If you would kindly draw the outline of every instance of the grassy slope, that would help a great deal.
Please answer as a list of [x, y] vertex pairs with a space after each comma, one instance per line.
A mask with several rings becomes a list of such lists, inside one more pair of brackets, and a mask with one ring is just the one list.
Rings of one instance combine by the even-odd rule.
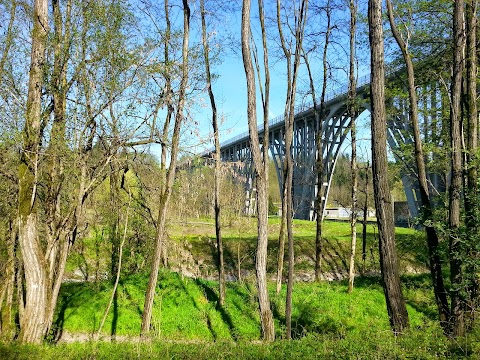
[[[224, 308], [217, 308], [217, 284], [213, 281], [187, 278], [163, 269], [160, 273], [153, 316], [154, 342], [147, 344], [90, 343], [58, 345], [54, 347], [0, 347], [0, 358], [95, 358], [180, 358], [184, 359], [239, 358], [375, 358], [384, 359], [455, 357], [475, 356], [480, 354], [478, 342], [480, 335], [474, 333], [468, 341], [451, 343], [443, 336], [436, 322], [436, 314], [428, 274], [405, 275], [403, 281], [412, 328], [406, 336], [396, 339], [390, 333], [383, 292], [378, 277], [365, 277], [357, 279], [354, 294], [347, 295], [345, 282], [296, 283], [294, 291], [293, 331], [297, 341], [279, 341], [269, 345], [258, 343], [260, 333], [253, 275], [247, 276], [243, 282], [232, 281], [227, 283], [227, 302]], [[98, 283], [71, 283], [63, 285], [56, 320], [57, 337], [64, 332], [82, 334], [87, 338], [96, 331], [111, 293], [112, 286], [108, 281]], [[104, 327], [103, 334], [107, 339], [114, 333], [120, 340], [124, 335], [136, 341], [139, 333], [147, 275], [137, 275], [123, 278], [118, 290], [118, 296]], [[211, 266], [213, 228], [210, 221], [171, 226], [169, 232], [173, 241], [187, 243], [195, 258], [202, 258], [205, 267]], [[326, 239], [324, 271], [340, 271], [348, 253], [349, 241], [349, 224], [327, 222], [325, 232]], [[242, 255], [242, 270], [249, 270], [253, 263], [250, 255], [255, 243], [255, 222], [244, 218], [241, 223], [233, 224], [224, 230], [226, 246]], [[423, 243], [422, 237], [410, 230], [396, 229], [402, 268], [423, 269], [424, 258], [418, 255]], [[300, 268], [310, 266], [313, 247], [314, 226], [312, 222], [295, 222], [297, 256], [301, 261]], [[278, 340], [284, 335], [284, 290], [277, 298], [272, 287], [270, 291]], [[271, 219], [272, 238], [269, 268], [273, 269], [276, 254], [275, 250], [278, 219]], [[375, 251], [367, 257], [366, 269], [376, 270]], [[368, 248], [375, 249], [373, 228], [370, 227]], [[237, 267], [235, 253], [226, 259], [233, 270]]]
[[[241, 218], [225, 223], [222, 230], [227, 271], [236, 276], [239, 264], [238, 259], [240, 254], [240, 267], [243, 273], [254, 275], [254, 256], [256, 245], [256, 223], [254, 218]], [[201, 262], [201, 275], [205, 277], [216, 273], [214, 257], [215, 249], [215, 233], [213, 219], [203, 219], [197, 222], [171, 223], [168, 229], [171, 241], [175, 244], [187, 244], [195, 259]], [[350, 228], [347, 222], [324, 221], [324, 236], [322, 270], [330, 278], [342, 277], [348, 274], [348, 263], [350, 248]], [[422, 234], [410, 229], [396, 228], [397, 245], [402, 271], [426, 273], [425, 241]], [[296, 270], [298, 274], [303, 272], [306, 278], [312, 278], [315, 254], [315, 222], [295, 220], [293, 229], [295, 245]], [[357, 273], [379, 273], [378, 236], [376, 226], [368, 223], [367, 230], [366, 262], [361, 262], [362, 242], [361, 236], [362, 226], [358, 224], [357, 229], [358, 235], [357, 254]], [[278, 236], [280, 225], [278, 218], [270, 218], [269, 223], [269, 249], [267, 263], [268, 271], [273, 275], [276, 269], [277, 249]]]
[[[428, 280], [423, 276], [408, 276], [405, 287], [412, 329], [402, 337], [396, 338], [390, 332], [386, 314], [383, 293], [376, 278], [367, 278], [357, 281], [357, 287], [353, 295], [346, 294], [346, 284], [341, 282], [299, 283], [295, 286], [293, 323], [296, 341], [281, 340], [284, 324], [284, 292], [277, 298], [271, 292], [278, 340], [272, 344], [263, 344], [257, 341], [260, 334], [254, 288], [250, 284], [228, 283], [227, 303], [224, 309], [216, 308], [216, 282], [182, 278], [173, 272], [161, 271], [154, 316], [155, 338], [150, 343], [139, 343], [137, 337], [140, 327], [140, 312], [143, 301], [143, 289], [147, 281], [146, 275], [127, 278], [121, 286], [117, 306], [117, 335], [132, 335], [131, 342], [123, 343], [90, 342], [37, 347], [13, 346], [0, 348], [0, 359], [78, 359], [147, 359], [307, 359], [323, 358], [332, 359], [392, 359], [477, 358], [480, 353], [480, 334], [474, 332], [469, 339], [450, 342], [443, 335], [436, 323], [432, 300], [418, 302], [417, 298], [428, 295]], [[65, 311], [59, 317], [64, 331], [79, 331], [88, 333], [95, 330], [109, 294], [109, 285], [98, 291], [92, 285], [70, 284], [64, 288], [62, 302]], [[104, 329], [107, 337], [111, 332], [112, 316]]]

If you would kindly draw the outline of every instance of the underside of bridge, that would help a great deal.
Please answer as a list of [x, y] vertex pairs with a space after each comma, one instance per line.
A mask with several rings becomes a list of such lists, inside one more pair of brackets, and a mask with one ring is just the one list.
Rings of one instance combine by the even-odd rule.
[[[345, 93], [333, 98], [326, 103], [325, 115], [321, 117], [311, 108], [305, 107], [298, 109], [295, 116], [292, 149], [294, 163], [293, 186], [293, 200], [294, 218], [312, 220], [316, 219], [315, 204], [319, 190], [321, 194], [321, 216], [324, 217], [330, 187], [337, 160], [342, 146], [350, 130], [351, 120], [347, 112], [347, 97]], [[397, 161], [401, 161], [405, 166], [402, 172], [402, 181], [411, 217], [417, 217], [419, 213], [418, 198], [418, 186], [413, 163], [413, 156], [405, 155], [405, 148], [411, 145], [413, 141], [409, 127], [408, 111], [403, 100], [391, 100], [389, 104], [390, 112], [388, 120], [388, 142], [393, 154]], [[255, 184], [253, 163], [250, 150], [248, 134], [243, 134], [221, 145], [221, 161], [234, 162], [238, 174], [245, 184], [247, 192], [247, 212], [252, 213], [255, 199]], [[283, 116], [272, 120], [269, 124], [269, 153], [275, 164], [280, 192], [283, 187], [285, 147], [284, 135], [285, 129]], [[361, 99], [358, 114], [370, 110], [367, 96], [368, 84], [357, 87], [357, 96]], [[437, 175], [431, 174], [429, 179], [432, 191], [438, 193], [444, 191], [446, 181]], [[319, 155], [317, 150], [316, 139], [321, 136], [323, 170], [321, 175], [322, 183], [317, 182], [317, 159]], [[258, 128], [259, 136], [263, 139], [263, 129]]]

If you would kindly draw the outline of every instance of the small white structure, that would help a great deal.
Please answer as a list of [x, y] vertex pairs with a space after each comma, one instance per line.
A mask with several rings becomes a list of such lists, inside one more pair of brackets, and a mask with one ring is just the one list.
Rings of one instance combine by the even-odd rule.
[[[351, 208], [341, 207], [327, 207], [325, 210], [325, 218], [328, 219], [349, 219], [351, 216], [352, 211]], [[367, 218], [374, 218], [376, 215], [375, 210], [371, 208], [370, 207], [367, 211]], [[362, 218], [364, 217], [363, 213], [363, 209], [358, 209], [357, 212], [357, 218]]]

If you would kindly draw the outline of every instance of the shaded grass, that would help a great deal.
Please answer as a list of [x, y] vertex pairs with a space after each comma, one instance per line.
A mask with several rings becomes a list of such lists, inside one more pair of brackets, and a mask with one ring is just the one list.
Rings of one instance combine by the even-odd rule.
[[[160, 270], [152, 322], [152, 337], [168, 340], [195, 341], [221, 341], [226, 340], [247, 341], [260, 339], [261, 333], [255, 282], [227, 282], [226, 306], [218, 307], [218, 282], [199, 279], [184, 278], [177, 273]], [[354, 294], [347, 294], [347, 282], [296, 283], [293, 295], [293, 330], [295, 339], [314, 334], [334, 334], [340, 338], [349, 333], [362, 333], [366, 331], [390, 332], [383, 291], [378, 277], [357, 278]], [[56, 340], [65, 332], [91, 335], [97, 330], [99, 321], [107, 304], [112, 286], [109, 281], [97, 285], [86, 283], [69, 283], [62, 287], [56, 320]], [[148, 280], [148, 275], [136, 275], [124, 279], [118, 286], [118, 315], [116, 331], [117, 336], [137, 336], [140, 331], [144, 294]], [[434, 300], [430, 288], [425, 285], [427, 275], [404, 278], [407, 302], [412, 326], [435, 325], [436, 313]], [[270, 291], [278, 338], [284, 337], [285, 286], [277, 296], [272, 285]], [[108, 337], [113, 317], [110, 313], [104, 328], [104, 335]]]
[[[232, 272], [236, 271], [239, 253], [242, 270], [246, 270], [245, 281], [227, 282], [227, 301], [224, 307], [218, 307], [218, 282], [200, 279], [190, 279], [166, 270], [160, 271], [153, 313], [152, 343], [118, 343], [90, 342], [79, 344], [61, 344], [54, 346], [28, 347], [20, 346], [0, 347], [0, 359], [7, 358], [30, 359], [76, 358], [101, 359], [119, 358], [128, 359], [150, 358], [213, 359], [312, 359], [316, 358], [337, 359], [387, 359], [480, 358], [480, 335], [478, 331], [463, 339], [452, 342], [444, 337], [438, 323], [429, 275], [424, 272], [422, 252], [425, 244], [422, 234], [409, 229], [397, 229], [397, 242], [402, 266], [423, 270], [418, 275], [406, 274], [402, 279], [412, 328], [403, 336], [395, 338], [390, 331], [383, 292], [379, 276], [365, 276], [356, 278], [354, 294], [348, 295], [346, 281], [311, 283], [296, 282], [293, 295], [293, 341], [283, 341], [285, 326], [285, 287], [277, 297], [272, 286], [270, 292], [278, 342], [271, 344], [258, 343], [261, 335], [253, 269], [253, 258], [256, 242], [255, 220], [246, 218], [224, 230], [225, 259]], [[90, 335], [95, 332], [112, 290], [111, 282], [106, 281], [97, 283], [69, 283], [62, 286], [56, 321], [57, 339], [64, 332]], [[141, 317], [148, 274], [124, 277], [118, 287], [118, 314], [116, 332], [117, 336], [137, 337], [140, 331]], [[173, 241], [188, 243], [194, 258], [200, 258], [214, 273], [213, 222], [208, 220], [168, 230]], [[324, 233], [325, 239], [323, 271], [341, 272], [345, 270], [350, 244], [349, 223], [327, 222]], [[314, 223], [306, 221], [295, 221], [296, 270], [301, 272], [312, 269], [314, 255]], [[362, 264], [357, 255], [358, 270], [377, 272], [375, 227], [369, 225], [368, 247], [375, 250], [368, 254], [366, 263]], [[268, 268], [271, 273], [275, 268], [279, 219], [270, 219], [270, 230]], [[110, 315], [104, 327], [106, 337], [114, 316]]]
[[[186, 341], [253, 340], [260, 338], [260, 326], [258, 316], [254, 269], [254, 256], [256, 244], [256, 220], [252, 218], [241, 218], [223, 229], [226, 268], [235, 275], [240, 264], [243, 282], [227, 282], [227, 302], [224, 307], [218, 307], [217, 283], [213, 281], [185, 278], [179, 274], [164, 270], [160, 271], [152, 321], [152, 335], [157, 338]], [[371, 329], [375, 323], [377, 331], [389, 331], [388, 320], [386, 313], [383, 294], [378, 277], [363, 277], [356, 280], [355, 296], [346, 295], [346, 286], [343, 282], [323, 283], [297, 283], [294, 292], [294, 331], [296, 338], [310, 334], [360, 332]], [[63, 285], [58, 307], [55, 339], [61, 338], [62, 332], [81, 333], [90, 336], [95, 333], [111, 292], [112, 283], [106, 281], [97, 283], [71, 283]], [[115, 335], [107, 329], [114, 329], [117, 336], [134, 336], [139, 335], [144, 296], [149, 276], [140, 274], [123, 278], [119, 285], [115, 317], [110, 313], [104, 328], [104, 336]], [[201, 221], [170, 225], [169, 232], [173, 241], [186, 244], [194, 259], [201, 259], [202, 269], [209, 274], [215, 274], [214, 222], [210, 218]], [[340, 279], [347, 273], [347, 260], [350, 249], [350, 229], [348, 223], [324, 221], [324, 246], [322, 270]], [[416, 277], [406, 276], [405, 290], [413, 323], [436, 319], [436, 312], [430, 285], [424, 274]], [[294, 225], [297, 275], [313, 273], [315, 226], [313, 222], [295, 220]], [[423, 236], [414, 230], [397, 228], [397, 239], [404, 263], [417, 268], [421, 267], [413, 250], [423, 242]], [[268, 271], [273, 279], [276, 267], [278, 232], [280, 224], [280, 218], [270, 218], [269, 223], [270, 229], [268, 263]], [[278, 297], [271, 288], [271, 294], [278, 338], [283, 336], [284, 316], [284, 290]], [[360, 262], [361, 254], [357, 253], [357, 273], [378, 274], [378, 262], [376, 251], [372, 250], [365, 263]], [[375, 227], [369, 224], [367, 244], [370, 248], [377, 248]]]
[[435, 329], [421, 329], [410, 331], [401, 337], [395, 338], [390, 332], [376, 333], [372, 331], [367, 331], [361, 334], [355, 333], [348, 333], [342, 338], [328, 334], [322, 334], [291, 341], [281, 340], [273, 343], [220, 341], [216, 342], [177, 342], [155, 341], [151, 343], [117, 343], [95, 342], [65, 344], [54, 346], [43, 345], [39, 346], [0, 345], [0, 359], [43, 359], [47, 360], [68, 359], [191, 359], [199, 360], [208, 359], [273, 359], [277, 360], [286, 359], [436, 359], [440, 358], [451, 359], [477, 359], [479, 348], [478, 342], [470, 341], [451, 342], [444, 337]]
[[[239, 266], [242, 274], [255, 274], [254, 257], [256, 246], [256, 219], [245, 217], [224, 225], [222, 232], [226, 272], [236, 279]], [[200, 274], [204, 277], [208, 277], [216, 273], [215, 256], [215, 233], [213, 219], [203, 219], [199, 221], [186, 222], [169, 225], [170, 240], [180, 244], [187, 244], [193, 258], [201, 262]], [[325, 220], [323, 227], [323, 246], [321, 270], [331, 278], [341, 279], [348, 274], [348, 262], [350, 250], [350, 226], [348, 222], [331, 221]], [[426, 243], [423, 233], [412, 229], [396, 228], [396, 238], [401, 272], [417, 272], [422, 273], [427, 271]], [[316, 229], [314, 221], [294, 220], [293, 228], [296, 264], [296, 271], [312, 279], [315, 259], [315, 239]], [[362, 262], [362, 253], [361, 224], [357, 224], [358, 240], [356, 254], [356, 272], [364, 274], [379, 273], [378, 242], [378, 232], [375, 224], [368, 223], [367, 230], [366, 259]], [[278, 235], [280, 227], [280, 219], [276, 217], [269, 219], [269, 239], [267, 259], [267, 272], [274, 274], [276, 270], [278, 247]]]
[[[179, 339], [188, 340], [197, 339], [210, 340], [238, 338], [254, 339], [259, 337], [258, 319], [254, 309], [250, 309], [251, 303], [245, 302], [253, 297], [248, 286], [229, 286], [227, 292], [229, 312], [217, 308], [217, 296], [214, 283], [184, 278], [177, 273], [160, 270], [152, 321], [153, 336], [165, 339]], [[98, 285], [87, 283], [74, 283], [64, 284], [61, 291], [56, 322], [56, 339], [64, 332], [92, 335], [98, 330], [99, 321], [107, 304], [112, 288], [107, 280]], [[148, 275], [136, 275], [124, 279], [118, 286], [118, 314], [116, 334], [134, 336], [139, 335], [143, 308], [144, 294], [148, 281]], [[110, 313], [103, 329], [110, 329], [114, 317]], [[110, 335], [104, 330], [104, 335]]]

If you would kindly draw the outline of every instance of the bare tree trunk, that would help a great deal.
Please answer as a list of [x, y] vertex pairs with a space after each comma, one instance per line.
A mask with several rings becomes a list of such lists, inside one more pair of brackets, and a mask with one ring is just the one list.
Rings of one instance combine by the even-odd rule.
[[221, 171], [220, 167], [221, 163], [220, 154], [220, 146], [218, 125], [217, 116], [217, 111], [214, 94], [212, 89], [209, 53], [209, 46], [207, 41], [207, 37], [204, 0], [200, 0], [200, 5], [202, 28], [202, 39], [204, 54], [205, 68], [207, 83], [207, 88], [210, 100], [212, 111], [212, 125], [214, 134], [215, 150], [215, 174], [214, 199], [215, 221], [215, 227], [217, 243], [217, 267], [219, 279], [219, 305], [223, 306], [225, 302], [225, 276], [223, 250], [223, 246], [221, 232], [221, 215], [220, 198], [221, 176]]
[[396, 251], [393, 212], [393, 205], [391, 201], [391, 195], [387, 177], [388, 172], [386, 146], [386, 117], [384, 88], [385, 90], [384, 53], [382, 15], [382, 0], [369, 0], [368, 9], [369, 36], [371, 52], [371, 102], [372, 112], [371, 116], [372, 150], [373, 163], [372, 163], [374, 191], [379, 235], [379, 244], [380, 262], [387, 308], [392, 330], [396, 335], [401, 333], [410, 326], [404, 298], [402, 292], [400, 281]]
[[365, 200], [363, 210], [362, 234], [362, 253], [363, 271], [365, 271], [365, 267], [367, 242], [367, 230], [368, 208], [369, 185], [368, 187], [369, 180], [369, 176], [370, 168], [368, 161], [367, 164], [365, 171], [366, 174], [365, 179]]
[[[323, 243], [323, 210], [322, 206], [323, 198], [323, 144], [322, 140], [323, 132], [323, 121], [326, 115], [326, 109], [325, 100], [328, 76], [328, 63], [327, 58], [328, 50], [332, 28], [331, 23], [332, 19], [331, 8], [331, 1], [327, 0], [326, 8], [327, 28], [325, 35], [325, 40], [323, 50], [322, 66], [323, 70], [323, 76], [322, 89], [320, 97], [320, 107], [319, 112], [315, 111], [318, 126], [316, 136], [316, 143], [317, 159], [316, 163], [317, 179], [316, 218], [315, 256], [315, 281], [319, 281], [321, 276], [321, 266]], [[310, 85], [312, 92], [312, 97], [315, 97], [315, 93], [312, 85], [313, 79], [309, 70]], [[315, 99], [314, 101], [314, 108], [317, 108]]]
[[449, 222], [450, 232], [449, 236], [450, 256], [451, 298], [450, 330], [452, 336], [460, 336], [464, 334], [464, 297], [462, 296], [463, 276], [462, 270], [463, 254], [461, 245], [462, 241], [459, 229], [460, 225], [460, 207], [463, 176], [462, 175], [462, 116], [461, 112], [462, 78], [465, 46], [464, 17], [464, 0], [456, 0], [454, 8], [453, 21], [454, 51], [452, 80], [451, 84], [450, 121], [451, 159], [451, 180], [449, 196]]
[[44, 335], [46, 314], [48, 279], [47, 269], [38, 236], [37, 219], [35, 207], [38, 159], [41, 136], [41, 103], [46, 43], [48, 31], [48, 2], [44, 0], [34, 0], [33, 18], [34, 26], [32, 34], [32, 44], [25, 127], [23, 133], [23, 151], [19, 168], [19, 242], [24, 263], [26, 295], [24, 312], [20, 322], [20, 328], [19, 340], [23, 343], [40, 343]]
[[[262, 336], [265, 341], [273, 341], [275, 336], [273, 318], [268, 294], [266, 274], [266, 264], [268, 241], [268, 193], [267, 189], [268, 173], [267, 159], [262, 159], [262, 153], [260, 148], [257, 130], [256, 97], [255, 78], [250, 46], [250, 18], [251, 0], [243, 0], [242, 13], [241, 40], [242, 38], [242, 53], [247, 85], [247, 111], [250, 139], [250, 143], [255, 169], [257, 184], [257, 215], [258, 221], [257, 225], [258, 237], [255, 266], [256, 272], [260, 315], [262, 330]], [[268, 136], [268, 121], [264, 123], [264, 127], [265, 135]]]
[[276, 287], [276, 295], [280, 294], [283, 276], [284, 259], [285, 253], [285, 243], [286, 233], [285, 235], [286, 227], [286, 204], [284, 204], [284, 197], [286, 200], [286, 195], [282, 190], [282, 211], [280, 227], [279, 236], [278, 246], [277, 263]]
[[[8, 341], [13, 340], [15, 333], [14, 310], [13, 299], [14, 301], [15, 281], [15, 264], [16, 260], [15, 247], [17, 240], [17, 223], [13, 220], [9, 220], [10, 235], [7, 241], [7, 263], [6, 265], [4, 282], [2, 285], [2, 292], [0, 296], [0, 333], [2, 338]], [[5, 300], [5, 306], [3, 303]]]
[[479, 305], [479, 289], [478, 268], [480, 259], [479, 252], [475, 247], [478, 237], [480, 222], [478, 211], [479, 195], [477, 180], [478, 182], [478, 121], [477, 92], [477, 52], [478, 48], [477, 41], [477, 14], [478, 0], [468, 0], [466, 3], [466, 12], [467, 42], [466, 47], [467, 51], [466, 58], [466, 96], [467, 138], [466, 169], [467, 180], [464, 192], [466, 214], [465, 219], [468, 239], [467, 243], [468, 249], [468, 256], [471, 260], [471, 264], [465, 272], [472, 278], [469, 279], [471, 284], [468, 292], [469, 298], [470, 328], [474, 326]]
[[[128, 227], [128, 223], [130, 204], [130, 199], [129, 200], [126, 212], [125, 218], [125, 222], [123, 235], [121, 243], [119, 245], [118, 252], [119, 250], [118, 258], [118, 262], [116, 266], [116, 276], [113, 289], [112, 294], [99, 326], [96, 335], [97, 340], [100, 335], [105, 322], [117, 292], [118, 285], [121, 273], [122, 261], [123, 251], [123, 247], [125, 243]], [[129, 196], [131, 198], [130, 193]]]
[[440, 322], [444, 330], [448, 325], [449, 312], [447, 294], [444, 284], [440, 257], [438, 251], [439, 241], [437, 233], [433, 225], [433, 214], [430, 196], [428, 187], [426, 169], [418, 116], [418, 101], [415, 84], [415, 77], [413, 65], [406, 43], [396, 26], [393, 13], [393, 7], [391, 1], [387, 0], [388, 15], [391, 29], [394, 37], [402, 53], [404, 61], [406, 65], [408, 81], [409, 105], [409, 117], [412, 121], [412, 125], [415, 149], [415, 158], [418, 174], [417, 174], [419, 183], [425, 230], [426, 230], [430, 269]]
[[[314, 267], [315, 275], [315, 281], [319, 281], [321, 274], [322, 241], [322, 234], [323, 214], [322, 207], [323, 185], [323, 156], [322, 133], [322, 122], [323, 118], [320, 118], [319, 110], [317, 106], [316, 97], [315, 86], [308, 56], [305, 52], [303, 56], [309, 78], [309, 83], [313, 106], [315, 122], [317, 127], [316, 132], [316, 149], [317, 155], [316, 160], [317, 182], [317, 191], [315, 203], [316, 223], [315, 250], [315, 263]], [[326, 71], [324, 74], [324, 82], [326, 82]]]
[[188, 0], [183, 0], [184, 27], [183, 32], [182, 59], [182, 74], [178, 98], [177, 110], [172, 138], [172, 145], [170, 163], [166, 178], [166, 182], [159, 201], [159, 209], [157, 225], [157, 232], [153, 257], [149, 281], [146, 292], [141, 329], [141, 336], [146, 336], [150, 330], [153, 305], [159, 270], [165, 234], [164, 230], [167, 212], [167, 208], [170, 198], [175, 175], [180, 135], [181, 126], [183, 122], [186, 91], [188, 82], [189, 35], [190, 27], [190, 9], [188, 4]]
[[[297, 82], [305, 23], [308, 6], [308, 0], [302, 0], [298, 8], [294, 7], [295, 17], [295, 26], [293, 30], [295, 38], [295, 47], [293, 55], [291, 47], [287, 49], [287, 43], [284, 37], [281, 22], [281, 7], [280, 0], [277, 0], [277, 24], [282, 48], [287, 62], [288, 80], [285, 110], [285, 161], [284, 192], [286, 207], [286, 218], [288, 245], [288, 257], [289, 261], [286, 303], [286, 338], [291, 340], [292, 295], [293, 291], [294, 259], [293, 228], [292, 220], [293, 218], [293, 196], [292, 192], [293, 178], [293, 159], [291, 146], [293, 140], [294, 120], [295, 112], [294, 108]], [[291, 71], [291, 58], [294, 54], [293, 68]]]
[[349, 4], [351, 17], [350, 26], [350, 54], [349, 71], [348, 114], [351, 119], [351, 166], [352, 188], [351, 226], [351, 250], [349, 266], [349, 279], [348, 292], [352, 293], [354, 284], [355, 270], [355, 257], [357, 236], [356, 225], [357, 220], [358, 184], [357, 154], [356, 131], [356, 123], [355, 123], [357, 114], [355, 102], [356, 94], [355, 58], [356, 18], [357, 6], [355, 0], [350, 0]]

